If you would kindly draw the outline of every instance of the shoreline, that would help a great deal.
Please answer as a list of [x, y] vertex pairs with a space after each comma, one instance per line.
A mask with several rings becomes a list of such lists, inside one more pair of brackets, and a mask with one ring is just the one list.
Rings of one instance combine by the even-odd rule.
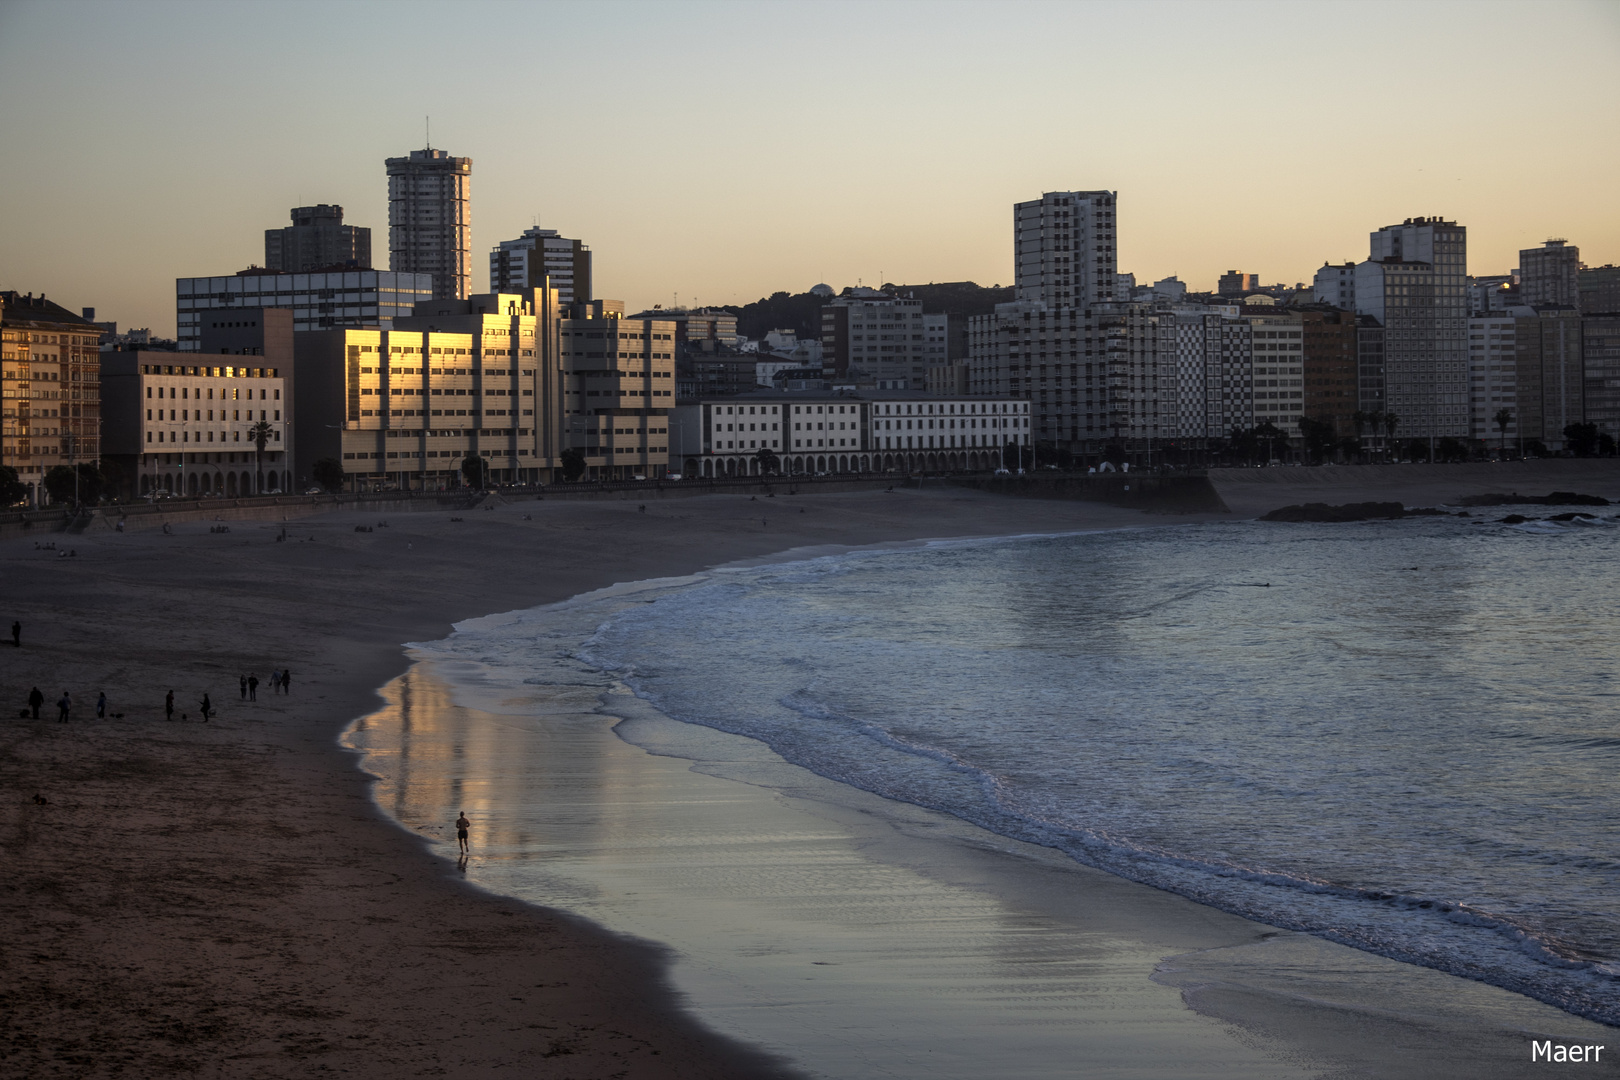
[[[755, 739], [675, 719], [572, 652], [608, 614], [702, 581], [690, 579], [620, 583], [609, 590], [463, 628], [473, 640], [419, 646], [412, 671], [388, 689], [389, 706], [367, 718], [364, 742], [376, 752], [402, 827], [431, 832], [418, 789], [463, 785], [512, 832], [540, 840], [504, 839], [486, 867], [475, 852], [469, 875], [496, 894], [577, 912], [596, 923], [675, 947], [675, 981], [725, 1032], [786, 1055], [818, 1076], [1046, 1076], [1049, 1062], [1087, 1061], [1090, 1073], [1222, 1076], [1444, 1076], [1464, 1062], [1471, 1077], [1519, 1076], [1530, 1040], [1603, 1041], [1611, 1029], [1510, 990], [1265, 923], [1079, 863], [1068, 855], [793, 766]], [[872, 993], [870, 972], [840, 983], [838, 968], [860, 969], [862, 949], [851, 949], [841, 914], [899, 893], [917, 908], [930, 940], [903, 944], [911, 925], [894, 924], [865, 949], [886, 954], [886, 994]], [[994, 1041], [1006, 1030], [1025, 1031], [1033, 1013], [1060, 1011], [1081, 1031], [1113, 1023], [1121, 1001], [1129, 1001], [1134, 1046], [1129, 1061], [1105, 1038]], [[1030, 964], [1026, 945], [992, 945], [1013, 922], [1039, 931], [1043, 950], [1110, 970], [1111, 1000], [1094, 999], [1095, 975], [1051, 975], [1052, 955]], [[749, 897], [761, 865], [787, 881], [833, 874], [840, 886], [791, 890], [792, 920], [777, 922]], [[797, 1029], [844, 1032], [872, 1027], [863, 1044], [793, 1042]], [[1039, 1010], [1009, 1009], [993, 988], [1009, 969]], [[834, 965], [813, 975], [824, 1001], [804, 1001], [794, 989], [806, 963]], [[728, 912], [726, 925], [705, 925], [700, 913], [720, 905]], [[952, 1002], [928, 1001], [948, 968]], [[737, 847], [749, 848], [749, 874], [738, 877], [732, 860]], [[412, 745], [402, 748], [392, 731], [406, 714]], [[936, 1050], [946, 1056], [916, 1073], [906, 1069]], [[1173, 1004], [1148, 992], [1147, 984], [1178, 990]], [[611, 778], [597, 788], [577, 780], [598, 770]], [[504, 645], [528, 664], [494, 661]], [[933, 909], [951, 909], [949, 921], [931, 923]], [[702, 866], [703, 888], [689, 881], [693, 866]]]
[[[765, 1076], [792, 1071], [695, 1023], [670, 988], [660, 952], [555, 912], [521, 906], [460, 884], [372, 803], [372, 782], [337, 737], [350, 722], [377, 709], [378, 691], [411, 667], [402, 643], [441, 639], [455, 622], [543, 605], [619, 583], [816, 549], [1220, 520], [1242, 515], [1155, 516], [1093, 504], [999, 499], [957, 489], [761, 498], [718, 494], [636, 510], [628, 499], [513, 504], [450, 525], [447, 513], [402, 514], [371, 534], [353, 533], [379, 515], [353, 510], [298, 522], [293, 542], [274, 543], [281, 522], [234, 523], [230, 536], [209, 534], [201, 522], [161, 533], [79, 536], [77, 560], [48, 558], [23, 539], [0, 541], [13, 617], [24, 622], [23, 650], [0, 649], [0, 690], [10, 706], [38, 682], [51, 701], [66, 682], [83, 713], [99, 688], [124, 720], [7, 721], [0, 765], [9, 798], [0, 848], [22, 871], [0, 891], [10, 949], [0, 956], [0, 1001], [16, 1020], [3, 1043], [6, 1075], [98, 1075], [123, 1069], [183, 1071], [205, 1076], [300, 1076], [323, 1066], [380, 1078], [434, 1071], [477, 1077], [520, 1065], [534, 1075]], [[235, 699], [236, 674], [292, 665], [292, 695], [243, 705]], [[190, 722], [163, 722], [160, 695], [172, 685]], [[221, 715], [201, 727], [191, 700], [207, 686]], [[1272, 505], [1305, 500], [1280, 487], [1266, 491]], [[763, 507], [778, 527], [751, 524]], [[30, 804], [31, 787], [50, 799], [49, 807]]]
[[[4, 1075], [96, 1075], [110, 1070], [190, 1072], [202, 1076], [301, 1076], [321, 1066], [382, 1078], [434, 1071], [477, 1077], [520, 1065], [535, 1075], [791, 1076], [791, 1070], [694, 1022], [670, 990], [661, 954], [566, 916], [500, 900], [461, 884], [371, 803], [371, 782], [337, 738], [353, 719], [376, 709], [378, 690], [409, 668], [403, 642], [443, 638], [454, 622], [564, 599], [592, 589], [800, 548], [1143, 523], [1143, 514], [1084, 504], [1019, 504], [962, 491], [765, 498], [709, 496], [639, 510], [627, 501], [516, 503], [451, 524], [447, 512], [391, 517], [351, 511], [304, 520], [287, 543], [273, 540], [281, 522], [237, 523], [223, 536], [198, 523], [164, 533], [104, 533], [74, 538], [75, 559], [35, 551], [27, 539], [0, 542], [9, 591], [6, 615], [24, 623], [23, 649], [0, 649], [0, 696], [18, 706], [31, 685], [73, 691], [79, 714], [70, 722], [7, 720], [0, 757], [7, 802], [2, 851], [19, 872], [0, 889], [0, 916], [12, 947], [0, 955], [0, 1003], [14, 1020], [3, 1041]], [[291, 695], [271, 697], [267, 673], [286, 664], [294, 671]], [[187, 721], [164, 722], [161, 696], [172, 687]], [[85, 719], [99, 689], [122, 719]], [[258, 702], [238, 700], [237, 674], [260, 677]], [[194, 704], [206, 689], [219, 715], [202, 726]], [[754, 525], [762, 503], [779, 525]]]

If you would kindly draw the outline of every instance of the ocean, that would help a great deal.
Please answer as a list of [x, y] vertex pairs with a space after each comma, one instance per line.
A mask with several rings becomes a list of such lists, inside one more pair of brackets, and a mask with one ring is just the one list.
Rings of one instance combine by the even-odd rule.
[[[617, 737], [638, 743], [637, 714], [745, 738], [831, 783], [937, 813], [1238, 916], [1517, 992], [1588, 1020], [1620, 1025], [1620, 680], [1620, 531], [1613, 518], [1505, 525], [1497, 513], [1330, 525], [1212, 523], [1053, 536], [951, 541], [720, 570], [583, 597], [568, 604], [463, 624], [449, 640], [414, 646], [469, 700], [518, 718], [543, 698], [583, 713], [625, 716]], [[380, 800], [404, 820], [478, 795], [468, 788], [409, 792], [400, 732], [374, 724], [351, 737], [384, 779]], [[486, 886], [569, 907], [569, 887], [542, 884], [550, 841], [530, 828], [499, 837], [502, 866], [482, 879]], [[650, 728], [642, 744], [660, 754], [672, 752]]]

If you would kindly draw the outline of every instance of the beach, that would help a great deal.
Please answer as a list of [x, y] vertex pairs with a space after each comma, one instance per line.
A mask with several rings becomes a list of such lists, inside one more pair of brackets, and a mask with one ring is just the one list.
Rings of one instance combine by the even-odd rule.
[[[1145, 527], [1173, 519], [1094, 504], [1016, 499], [936, 488], [775, 497], [720, 495], [651, 500], [532, 500], [467, 511], [377, 515], [345, 510], [288, 523], [233, 521], [223, 534], [198, 521], [156, 531], [0, 540], [7, 605], [0, 618], [23, 623], [23, 648], [0, 648], [5, 814], [4, 950], [0, 958], [4, 1075], [393, 1076], [794, 1076], [792, 1064], [694, 1020], [671, 984], [663, 949], [557, 911], [494, 896], [465, 885], [433, 835], [403, 831], [376, 806], [371, 781], [337, 739], [350, 722], [386, 706], [409, 663], [403, 643], [443, 639], [456, 622], [560, 601], [619, 583], [680, 576], [721, 564], [927, 539]], [[1169, 896], [1143, 907], [1143, 888], [1097, 873], [1071, 922], [1092, 925], [1097, 971], [1142, 997], [1127, 1049], [1164, 1068], [1187, 1054], [1188, 1038], [1275, 1041], [1199, 1074], [1308, 1074], [1309, 1055], [1391, 1075], [1430, 1075], [1473, 1036], [1473, 1019], [1500, 999], [1457, 1007], [1416, 1056], [1366, 1046], [1278, 995], [1259, 1000], [1205, 957], [1145, 984], [1163, 958], [1219, 942], [1237, 967], [1262, 950], [1285, 951], [1302, 979], [1325, 979], [1312, 939], [1277, 942], [1252, 925]], [[1414, 471], [1397, 478], [1328, 470], [1254, 470], [1216, 484], [1236, 517], [1303, 501], [1353, 502], [1561, 488], [1618, 497], [1614, 471], [1503, 469], [1472, 474]], [[1341, 949], [1361, 966], [1337, 985], [1373, 994], [1384, 963]], [[1391, 964], [1443, 997], [1463, 981]], [[39, 722], [16, 717], [34, 684], [48, 701]], [[918, 872], [971, 879], [986, 867], [937, 863]], [[1022, 855], [1032, 891], [1046, 878], [1038, 850]], [[73, 691], [74, 718], [58, 725], [53, 704], [64, 688]], [[290, 666], [291, 693], [272, 694], [267, 673]], [[238, 676], [258, 676], [257, 701], [239, 700]], [[219, 713], [204, 725], [196, 703], [207, 692]], [[121, 718], [92, 718], [98, 691]], [[1137, 1000], [1097, 983], [1098, 1002]], [[163, 694], [176, 691], [176, 720], [163, 719]], [[1206, 913], [1195, 933], [1186, 931], [1187, 908]], [[1287, 1041], [1314, 1029], [1309, 1048]]]

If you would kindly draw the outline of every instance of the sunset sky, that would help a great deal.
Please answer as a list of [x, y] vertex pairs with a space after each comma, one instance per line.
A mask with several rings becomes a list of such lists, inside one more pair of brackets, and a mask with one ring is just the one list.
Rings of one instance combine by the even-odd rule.
[[263, 229], [285, 225], [293, 205], [341, 203], [349, 223], [372, 227], [374, 263], [387, 267], [385, 157], [422, 147], [429, 114], [433, 145], [473, 159], [474, 289], [486, 287], [487, 250], [538, 221], [595, 250], [597, 294], [631, 303], [739, 303], [809, 285], [962, 280], [1011, 284], [1011, 204], [1055, 189], [1119, 190], [1119, 267], [1145, 281], [1172, 274], [1203, 290], [1226, 268], [1258, 273], [1264, 282], [1306, 280], [1326, 260], [1364, 259], [1369, 230], [1415, 215], [1443, 215], [1469, 227], [1469, 271], [1500, 274], [1515, 266], [1517, 250], [1557, 235], [1579, 245], [1589, 266], [1620, 261], [1620, 2], [1318, 3], [174, 3], [0, 2], [0, 288], [44, 293], [69, 308], [172, 335], [175, 277], [231, 273], [263, 260]]

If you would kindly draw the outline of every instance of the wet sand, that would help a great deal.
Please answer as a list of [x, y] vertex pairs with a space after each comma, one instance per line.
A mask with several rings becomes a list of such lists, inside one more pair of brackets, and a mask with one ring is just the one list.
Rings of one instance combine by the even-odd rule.
[[1603, 1044], [1610, 1030], [1516, 994], [1250, 921], [1077, 864], [1059, 852], [1004, 838], [951, 817], [829, 781], [788, 763], [758, 741], [670, 719], [573, 655], [610, 611], [647, 603], [678, 583], [650, 582], [546, 609], [473, 621], [463, 642], [423, 643], [415, 667], [384, 690], [387, 706], [358, 721], [348, 738], [379, 778], [378, 801], [450, 859], [455, 845], [439, 808], [465, 806], [482, 841], [464, 867], [469, 879], [497, 893], [580, 914], [601, 925], [672, 946], [672, 979], [703, 1019], [724, 1033], [786, 1057], [815, 1078], [885, 1076], [897, 1080], [1054, 1080], [1075, 1075], [1181, 1077], [1227, 1080], [1334, 1076], [1511, 1078], [1524, 1074], [1532, 1040]]

